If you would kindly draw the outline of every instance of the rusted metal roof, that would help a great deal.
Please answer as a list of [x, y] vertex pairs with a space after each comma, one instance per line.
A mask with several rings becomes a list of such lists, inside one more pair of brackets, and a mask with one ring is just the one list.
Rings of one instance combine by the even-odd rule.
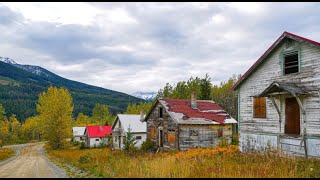
[[235, 90], [243, 81], [245, 79], [250, 75], [253, 71], [270, 53], [279, 43], [286, 37], [293, 39], [300, 40], [304, 41], [316, 46], [320, 46], [320, 42], [318, 42], [302, 37], [285, 31], [263, 54], [260, 57], [239, 79], [229, 90], [230, 91]]
[[308, 94], [308, 92], [305, 87], [297, 85], [296, 83], [280, 82], [274, 81], [276, 82], [271, 83], [263, 92], [259, 94], [259, 97], [262, 97], [267, 96], [272, 93], [281, 92], [287, 92], [293, 95], [295, 94], [299, 95], [300, 94]]
[[213, 101], [203, 100], [197, 100], [197, 108], [195, 109], [191, 107], [191, 100], [177, 99], [161, 98], [157, 100], [164, 106], [171, 117], [179, 124], [221, 124], [236, 123], [238, 122], [234, 119], [227, 113], [217, 104]]

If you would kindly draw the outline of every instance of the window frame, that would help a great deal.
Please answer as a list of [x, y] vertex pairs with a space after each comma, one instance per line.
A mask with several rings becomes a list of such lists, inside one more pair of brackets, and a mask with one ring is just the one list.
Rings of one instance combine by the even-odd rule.
[[[282, 75], [287, 76], [285, 75], [298, 74], [301, 72], [301, 48], [297, 49], [291, 50], [282, 50], [280, 60]], [[293, 55], [294, 55], [297, 54], [298, 58], [298, 72], [291, 73], [287, 74], [285, 74], [285, 57]]]
[[253, 96], [252, 106], [253, 118], [258, 119], [266, 119], [267, 117], [267, 98], [265, 97], [259, 97], [261, 98], [265, 98], [265, 113], [264, 117], [260, 116], [257, 117], [255, 111], [255, 98], [260, 98], [257, 96]]

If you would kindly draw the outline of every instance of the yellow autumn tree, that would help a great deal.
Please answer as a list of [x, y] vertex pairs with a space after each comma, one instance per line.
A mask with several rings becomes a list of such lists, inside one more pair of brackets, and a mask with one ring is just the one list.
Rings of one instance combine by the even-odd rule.
[[0, 144], [8, 142], [9, 132], [9, 122], [6, 116], [5, 115], [5, 109], [2, 105], [1, 103], [0, 105]]
[[43, 137], [48, 140], [49, 145], [54, 149], [62, 149], [65, 147], [67, 139], [72, 137], [72, 112], [73, 110], [72, 97], [68, 90], [64, 88], [59, 88], [50, 86], [46, 92], [42, 92], [39, 96], [39, 99], [36, 107], [40, 117], [43, 121]]
[[41, 136], [42, 132], [41, 133], [42, 128], [41, 128], [43, 124], [41, 118], [39, 116], [35, 116], [33, 117], [29, 117], [23, 124], [21, 128], [21, 132], [23, 136], [26, 140], [39, 140]]
[[81, 127], [82, 127], [86, 126], [90, 124], [89, 120], [89, 116], [86, 115], [82, 113], [79, 113], [76, 120], [74, 124], [74, 126]]
[[19, 141], [19, 137], [21, 128], [21, 124], [17, 119], [15, 115], [16, 114], [12, 114], [9, 119], [9, 124], [8, 128], [10, 136], [9, 140], [12, 142], [17, 142]]

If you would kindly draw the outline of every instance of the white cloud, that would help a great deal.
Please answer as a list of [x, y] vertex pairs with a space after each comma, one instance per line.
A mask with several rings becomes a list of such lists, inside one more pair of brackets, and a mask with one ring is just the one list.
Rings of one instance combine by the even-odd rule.
[[2, 4], [4, 4], [11, 8], [12, 10], [20, 12], [25, 18], [31, 21], [43, 21], [55, 23], [68, 24], [76, 24], [87, 25], [91, 24], [97, 14], [101, 13], [102, 11], [86, 3], [80, 2], [49, 2], [45, 3], [35, 2], [6, 2]]
[[0, 6], [0, 56], [8, 56], [20, 63], [38, 65], [66, 78], [110, 89], [127, 93], [138, 91], [157, 91], [167, 83], [174, 84], [182, 80], [187, 80], [192, 76], [204, 77], [206, 73], [210, 75], [212, 82], [216, 84], [221, 81], [225, 81], [234, 74], [244, 73], [261, 55], [284, 30], [319, 41], [320, 31], [319, 3], [248, 3], [244, 2], [236, 3], [211, 2], [191, 3], [95, 3], [53, 3], [1, 3], [5, 6]]

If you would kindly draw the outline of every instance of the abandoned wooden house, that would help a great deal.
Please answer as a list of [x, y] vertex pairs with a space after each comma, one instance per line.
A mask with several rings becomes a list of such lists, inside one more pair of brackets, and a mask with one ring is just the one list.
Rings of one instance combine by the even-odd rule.
[[117, 114], [116, 120], [112, 126], [113, 147], [115, 149], [123, 149], [125, 144], [125, 140], [129, 127], [132, 134], [135, 138], [136, 139], [136, 143], [135, 145], [136, 147], [140, 147], [142, 143], [146, 140], [146, 131], [147, 127], [145, 122], [143, 122], [139, 121], [145, 117], [144, 113], [139, 115], [133, 114]]
[[240, 150], [245, 151], [252, 149], [259, 150], [269, 148], [275, 148], [284, 151], [285, 153], [306, 156], [320, 156], [320, 43], [288, 32], [284, 32], [232, 87], [231, 90], [236, 90], [238, 95], [238, 126], [240, 138]]
[[177, 99], [159, 98], [154, 104], [143, 120], [147, 122], [147, 137], [154, 141], [156, 145], [161, 150], [167, 150], [174, 149], [185, 150], [189, 148], [200, 147], [216, 147], [222, 138], [228, 143], [230, 144], [232, 139], [232, 124], [238, 122], [228, 114], [217, 104], [213, 101], [207, 100], [196, 100], [195, 94], [193, 92], [191, 100]]

